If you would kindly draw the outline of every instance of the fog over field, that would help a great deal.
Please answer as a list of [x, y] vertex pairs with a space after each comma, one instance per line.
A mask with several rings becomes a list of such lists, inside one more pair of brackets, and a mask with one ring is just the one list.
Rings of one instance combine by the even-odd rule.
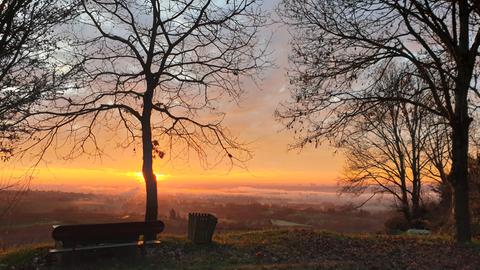
[[[343, 232], [378, 232], [383, 230], [385, 219], [394, 213], [385, 203], [381, 204], [371, 201], [360, 209], [354, 206], [361, 203], [364, 198], [354, 198], [347, 196], [338, 196], [334, 186], [224, 186], [219, 187], [211, 186], [183, 187], [178, 185], [174, 187], [168, 187], [164, 184], [159, 189], [159, 219], [166, 223], [165, 231], [171, 234], [186, 235], [188, 212], [203, 212], [212, 213], [219, 218], [217, 233], [233, 231], [258, 230], [296, 226]], [[52, 226], [62, 224], [77, 224], [123, 222], [144, 220], [145, 194], [141, 186], [126, 189], [122, 188], [120, 192], [114, 192], [114, 187], [95, 188], [96, 192], [90, 192], [94, 187], [71, 187], [70, 191], [62, 187], [62, 191], [51, 191], [52, 187], [43, 186], [25, 193], [14, 207], [15, 211], [11, 211], [0, 223], [0, 250], [19, 245], [50, 242]], [[40, 188], [49, 188], [50, 190], [40, 190]], [[104, 193], [107, 189], [111, 193]]]
[[[289, 204], [307, 204], [318, 205], [326, 203], [338, 205], [349, 204], [360, 205], [370, 197], [372, 193], [367, 193], [357, 196], [350, 194], [340, 194], [338, 185], [296, 184], [247, 184], [209, 183], [176, 183], [167, 181], [159, 182], [158, 191], [158, 197], [172, 196], [180, 198], [200, 200], [218, 200], [224, 202], [247, 202], [254, 201], [262, 203]], [[33, 184], [31, 190], [47, 191], [56, 190], [56, 191], [86, 193], [101, 194], [107, 194], [124, 198], [131, 198], [145, 195], [144, 187], [142, 183], [132, 183], [131, 185], [119, 187], [114, 185], [106, 185], [102, 183], [87, 185], [68, 184], [67, 180], [58, 185], [50, 184], [39, 185]], [[389, 209], [391, 205], [390, 198], [388, 195], [368, 201], [362, 208], [371, 211]]]

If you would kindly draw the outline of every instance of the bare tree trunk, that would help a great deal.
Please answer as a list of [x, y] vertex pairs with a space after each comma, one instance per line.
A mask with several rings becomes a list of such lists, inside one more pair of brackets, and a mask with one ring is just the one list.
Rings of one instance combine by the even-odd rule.
[[[466, 63], [460, 68], [457, 80], [457, 88], [455, 94], [455, 113], [452, 125], [452, 181], [453, 191], [454, 213], [456, 224], [456, 237], [458, 242], [462, 243], [471, 241], [471, 226], [470, 221], [469, 198], [468, 167], [469, 135], [469, 127], [472, 120], [468, 114], [468, 100], [469, 78], [471, 78], [471, 73], [468, 69], [468, 61], [459, 61]], [[468, 59], [464, 54], [462, 59]]]
[[402, 211], [406, 220], [410, 223], [411, 219], [411, 214], [409, 202], [408, 193], [407, 194], [408, 189], [406, 181], [407, 181], [406, 172], [405, 155], [400, 145], [401, 141], [401, 132], [398, 125], [399, 115], [399, 111], [390, 109], [392, 117], [392, 124], [394, 128], [395, 141], [395, 145], [399, 158], [400, 167], [399, 170], [401, 186], [402, 202]]
[[[407, 190], [408, 190], [406, 184], [406, 177], [404, 172], [402, 172], [401, 175], [401, 183], [402, 203], [402, 211], [406, 220], [410, 223], [410, 222], [412, 218], [410, 210], [409, 201]], [[403, 162], [401, 162], [402, 164], [403, 167]]]
[[[411, 199], [412, 201], [412, 220], [420, 219], [421, 215], [420, 211], [421, 195], [421, 183], [420, 166], [418, 157], [416, 157], [413, 162], [412, 169], [413, 178]], [[417, 149], [413, 149], [413, 151], [418, 151], [417, 150]], [[414, 152], [415, 156], [417, 154]]]
[[456, 233], [457, 242], [461, 243], [470, 242], [471, 238], [469, 203], [468, 167], [469, 129], [472, 120], [468, 114], [468, 94], [475, 61], [475, 57], [471, 57], [469, 50], [470, 37], [469, 34], [469, 24], [470, 12], [467, 0], [459, 0], [459, 44], [457, 54], [457, 59], [458, 72], [456, 80], [455, 105], [452, 127], [452, 174], [453, 180], [455, 216], [457, 235]]
[[452, 152], [452, 172], [454, 195], [454, 200], [456, 228], [457, 232], [456, 236], [458, 242], [469, 242], [471, 238], [470, 217], [469, 204], [468, 166], [468, 132], [469, 120], [461, 120], [454, 124], [456, 124], [452, 132], [452, 141], [453, 145]]
[[420, 218], [421, 215], [420, 210], [420, 190], [421, 188], [420, 183], [418, 180], [414, 180], [412, 194], [412, 219], [414, 220]]
[[156, 221], [158, 217], [157, 183], [155, 175], [153, 171], [153, 153], [152, 136], [151, 123], [152, 101], [152, 96], [151, 91], [147, 91], [144, 97], [144, 105], [142, 117], [142, 135], [143, 157], [143, 162], [142, 171], [144, 178], [146, 186], [146, 204], [145, 221]]
[[406, 220], [410, 223], [412, 217], [411, 217], [409, 204], [408, 199], [409, 198], [405, 195], [403, 195], [402, 198], [402, 211]]

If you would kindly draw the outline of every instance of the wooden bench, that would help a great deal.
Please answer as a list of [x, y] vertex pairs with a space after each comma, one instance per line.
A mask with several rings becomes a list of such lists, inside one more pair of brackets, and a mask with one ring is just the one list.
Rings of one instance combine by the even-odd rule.
[[[156, 235], [160, 233], [164, 230], [164, 224], [161, 220], [154, 222], [136, 222], [120, 223], [98, 224], [64, 225], [54, 226], [52, 236], [55, 241], [55, 248], [50, 250], [50, 254], [87, 250], [136, 246], [143, 249], [146, 245], [161, 243], [156, 239]], [[150, 240], [147, 238], [154, 238], [154, 240]]]

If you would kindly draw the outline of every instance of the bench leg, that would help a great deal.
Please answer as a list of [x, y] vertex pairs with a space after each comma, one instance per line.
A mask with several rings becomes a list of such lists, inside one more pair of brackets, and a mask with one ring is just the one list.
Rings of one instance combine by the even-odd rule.
[[140, 245], [139, 247], [141, 256], [144, 257], [146, 256], [146, 245]]

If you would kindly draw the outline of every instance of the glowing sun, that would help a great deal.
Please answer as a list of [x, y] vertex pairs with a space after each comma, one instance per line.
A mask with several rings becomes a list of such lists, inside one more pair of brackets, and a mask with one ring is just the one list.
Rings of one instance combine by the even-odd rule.
[[[132, 177], [136, 180], [141, 183], [144, 183], [144, 179], [143, 174], [142, 172], [132, 172], [127, 174]], [[167, 175], [159, 173], [155, 173], [157, 181], [164, 181], [167, 176]]]

